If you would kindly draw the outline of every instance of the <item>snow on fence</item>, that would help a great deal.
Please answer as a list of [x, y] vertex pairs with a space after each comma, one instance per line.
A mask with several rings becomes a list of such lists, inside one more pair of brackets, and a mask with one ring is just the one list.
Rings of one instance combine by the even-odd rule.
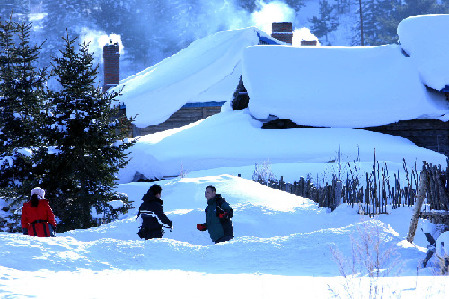
[[[399, 172], [394, 174], [391, 181], [387, 165], [381, 166], [378, 161], [374, 161], [372, 172], [365, 172], [363, 185], [360, 180], [357, 171], [349, 171], [343, 182], [334, 175], [331, 182], [327, 182], [321, 186], [315, 186], [311, 178], [302, 177], [293, 183], [285, 182], [282, 175], [280, 180], [275, 180], [273, 175], [267, 179], [265, 174], [261, 176], [256, 173], [261, 170], [256, 168], [253, 180], [273, 188], [311, 199], [321, 207], [327, 207], [332, 211], [339, 205], [343, 203], [358, 208], [358, 213], [373, 216], [379, 214], [387, 214], [389, 208], [393, 209], [406, 206], [410, 207], [415, 205], [418, 195], [417, 191], [419, 186], [420, 174], [415, 166], [410, 172], [408, 169], [404, 159], [403, 166], [405, 173], [405, 180], [401, 181]], [[426, 172], [426, 196], [425, 211], [420, 213], [420, 217], [434, 218], [443, 217], [436, 214], [449, 215], [449, 165], [444, 172], [440, 166], [435, 166], [424, 163], [421, 173]]]

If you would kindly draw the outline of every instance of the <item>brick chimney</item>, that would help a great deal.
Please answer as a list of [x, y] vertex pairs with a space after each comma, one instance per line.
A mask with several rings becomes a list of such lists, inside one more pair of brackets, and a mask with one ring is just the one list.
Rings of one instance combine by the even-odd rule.
[[103, 58], [104, 80], [103, 91], [106, 91], [110, 88], [115, 86], [119, 84], [119, 58], [120, 56], [119, 51], [119, 47], [118, 43], [112, 44], [112, 39], [109, 44], [106, 44], [103, 48]]
[[292, 44], [293, 30], [292, 23], [290, 22], [273, 22], [272, 25], [272, 32], [271, 36], [276, 39], [283, 42], [290, 44]]
[[301, 46], [317, 46], [317, 41], [315, 40], [301, 40]]

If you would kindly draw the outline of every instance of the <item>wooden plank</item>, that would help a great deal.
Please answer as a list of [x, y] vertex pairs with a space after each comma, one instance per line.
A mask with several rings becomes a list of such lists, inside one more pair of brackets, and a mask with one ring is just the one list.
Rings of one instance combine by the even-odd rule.
[[423, 204], [426, 194], [426, 188], [427, 174], [426, 167], [424, 164], [420, 177], [418, 192], [418, 198], [415, 204], [414, 210], [410, 225], [408, 234], [407, 239], [410, 243], [413, 243], [414, 238], [418, 224], [420, 213], [421, 208]]
[[425, 212], [420, 212], [420, 217], [422, 218], [435, 216], [444, 217], [449, 217], [449, 211], [429, 211]]

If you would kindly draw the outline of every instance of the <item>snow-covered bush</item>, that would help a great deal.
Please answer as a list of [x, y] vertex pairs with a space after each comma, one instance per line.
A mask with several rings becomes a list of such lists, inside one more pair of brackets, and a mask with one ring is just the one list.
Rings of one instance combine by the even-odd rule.
[[252, 176], [252, 180], [258, 182], [262, 184], [267, 185], [271, 182], [273, 182], [277, 180], [276, 176], [274, 174], [271, 169], [271, 164], [269, 161], [265, 161], [260, 164], [256, 163], [255, 164], [255, 169]]
[[[335, 247], [331, 247], [331, 253], [339, 268], [340, 273], [345, 279], [343, 287], [348, 298], [354, 298], [360, 294], [360, 288], [365, 287], [369, 289], [366, 293], [368, 298], [381, 298], [389, 293], [381, 282], [380, 277], [398, 276], [401, 270], [401, 263], [398, 254], [393, 246], [389, 244], [387, 239], [388, 235], [385, 231], [390, 228], [383, 227], [381, 222], [376, 220], [371, 220], [358, 225], [355, 232], [351, 237], [352, 255], [348, 257], [344, 256], [339, 249]], [[363, 281], [362, 277], [368, 278]], [[332, 291], [339, 293], [336, 289]]]
[[127, 214], [129, 210], [133, 208], [132, 203], [135, 201], [130, 201], [127, 194], [121, 193], [116, 193], [113, 200], [110, 201], [101, 206], [100, 205], [92, 207], [92, 213], [91, 211], [92, 218], [96, 220], [98, 226], [99, 225], [105, 223], [109, 223], [113, 221], [122, 218], [120, 217]]

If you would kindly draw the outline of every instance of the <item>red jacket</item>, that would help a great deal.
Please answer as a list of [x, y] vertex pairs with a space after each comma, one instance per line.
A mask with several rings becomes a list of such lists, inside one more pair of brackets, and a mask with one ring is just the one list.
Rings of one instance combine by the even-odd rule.
[[32, 207], [30, 201], [23, 204], [22, 213], [22, 228], [28, 229], [28, 235], [33, 236], [46, 237], [50, 237], [50, 229], [48, 224], [50, 224], [54, 227], [56, 227], [56, 223], [54, 214], [46, 199], [40, 199], [37, 207]]

